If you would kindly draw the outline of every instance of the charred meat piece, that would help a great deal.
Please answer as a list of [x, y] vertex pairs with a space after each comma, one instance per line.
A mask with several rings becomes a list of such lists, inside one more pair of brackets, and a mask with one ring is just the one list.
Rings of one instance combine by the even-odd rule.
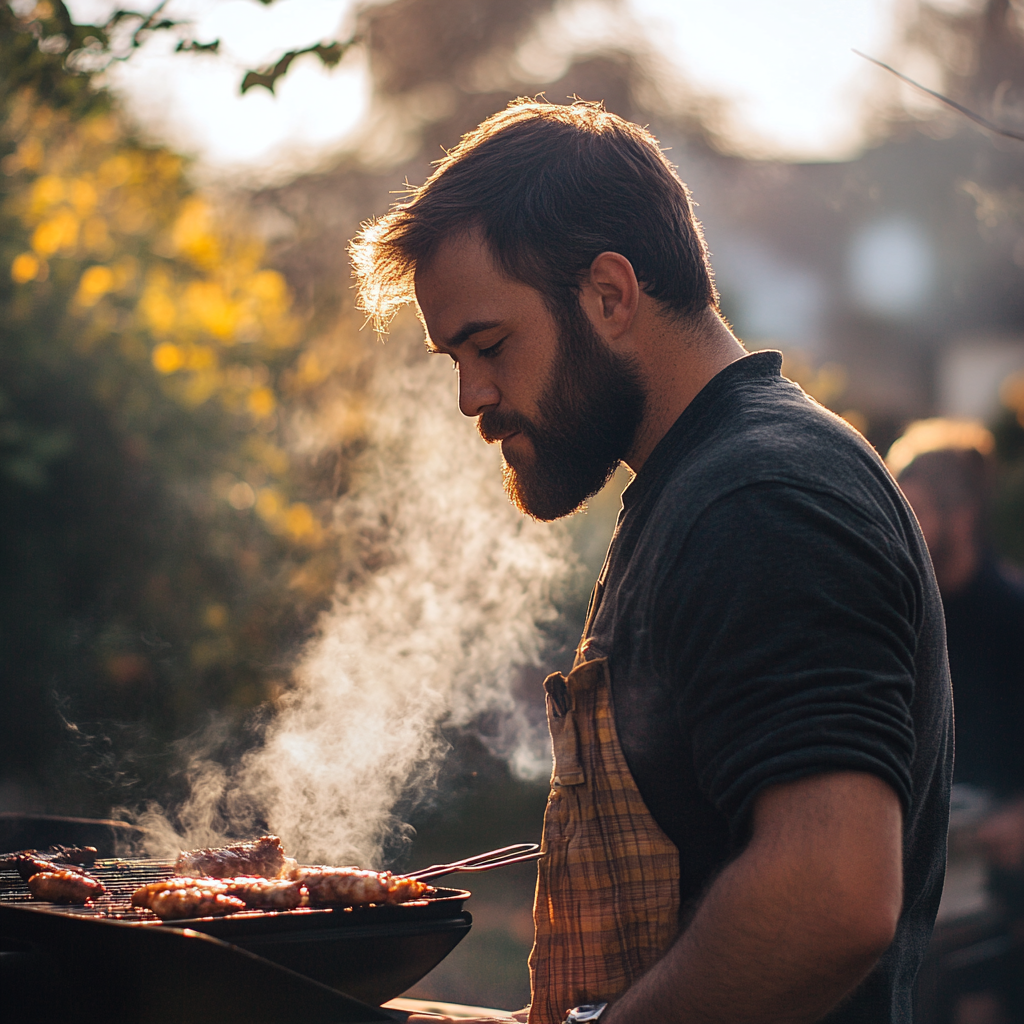
[[161, 919], [182, 919], [225, 915], [246, 909], [245, 903], [241, 900], [204, 886], [194, 886], [181, 888], [166, 889], [153, 895], [148, 906]]
[[300, 867], [293, 872], [293, 877], [300, 881], [307, 890], [309, 902], [313, 906], [336, 905], [354, 906], [375, 903], [398, 903], [417, 898], [432, 889], [429, 885], [410, 878], [395, 878], [388, 872], [378, 872], [362, 870], [356, 868], [310, 867]]
[[52, 870], [39, 872], [28, 878], [28, 886], [35, 899], [64, 904], [83, 904], [107, 891], [102, 883], [88, 875], [54, 867]]
[[95, 847], [87, 846], [83, 847], [56, 845], [49, 847], [43, 851], [35, 851], [43, 857], [56, 863], [81, 865], [94, 863], [99, 853]]
[[98, 850], [92, 847], [74, 847], [55, 846], [42, 850], [25, 850], [3, 855], [0, 859], [0, 865], [15, 868], [25, 882], [33, 875], [40, 872], [61, 868], [75, 872], [84, 873], [78, 865], [95, 861]]
[[79, 866], [71, 864], [57, 864], [52, 861], [34, 854], [23, 853], [14, 858], [13, 865], [23, 881], [27, 881], [35, 875], [44, 872], [63, 871], [81, 875], [86, 875], [85, 869]]
[[242, 900], [247, 908], [266, 910], [290, 910], [300, 905], [303, 895], [301, 882], [284, 879], [272, 879], [256, 877], [238, 877], [224, 880], [229, 895]]
[[255, 840], [212, 849], [201, 849], [179, 853], [176, 864], [176, 872], [181, 875], [227, 878], [241, 876], [258, 876], [268, 878], [278, 878], [285, 872], [285, 859], [279, 838], [275, 836], [264, 836]]

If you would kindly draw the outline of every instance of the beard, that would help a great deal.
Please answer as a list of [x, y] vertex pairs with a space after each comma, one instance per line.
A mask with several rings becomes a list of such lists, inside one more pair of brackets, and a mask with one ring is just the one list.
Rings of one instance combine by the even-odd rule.
[[559, 341], [551, 376], [537, 405], [538, 413], [534, 420], [516, 412], [493, 409], [481, 413], [477, 424], [482, 437], [490, 443], [511, 432], [519, 432], [531, 442], [533, 456], [504, 458], [502, 470], [504, 488], [512, 503], [523, 513], [546, 523], [578, 511], [587, 499], [602, 489], [631, 449], [646, 410], [646, 394], [636, 362], [607, 348], [583, 312], [575, 294], [554, 315], [559, 328]]

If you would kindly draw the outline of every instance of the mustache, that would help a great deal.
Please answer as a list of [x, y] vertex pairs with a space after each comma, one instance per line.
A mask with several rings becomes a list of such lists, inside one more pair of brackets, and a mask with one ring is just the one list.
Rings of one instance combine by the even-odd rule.
[[533, 439], [535, 432], [534, 424], [520, 413], [509, 410], [505, 411], [495, 408], [487, 410], [479, 415], [477, 422], [478, 430], [483, 440], [489, 444], [495, 443], [513, 433], [520, 432]]

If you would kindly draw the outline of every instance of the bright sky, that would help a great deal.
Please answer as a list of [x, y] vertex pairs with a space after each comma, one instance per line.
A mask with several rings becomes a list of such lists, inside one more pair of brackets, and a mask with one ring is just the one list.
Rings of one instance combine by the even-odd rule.
[[[146, 47], [112, 72], [112, 82], [150, 131], [196, 157], [213, 172], [247, 169], [251, 173], [285, 162], [293, 166], [343, 144], [357, 128], [366, 110], [368, 95], [362, 56], [354, 50], [332, 71], [311, 56], [296, 63], [279, 84], [276, 97], [259, 87], [240, 97], [238, 87], [244, 70], [272, 62], [285, 51], [340, 36], [350, 15], [353, 0], [279, 0], [266, 6], [253, 0], [171, 0], [167, 9], [175, 18], [192, 18], [196, 40], [222, 39], [220, 56], [173, 54], [174, 40], [157, 33]], [[851, 47], [883, 57], [893, 36], [900, 0], [713, 0], [621, 0], [644, 37], [700, 91], [718, 94], [731, 101], [731, 131], [755, 152], [803, 159], [836, 159], [856, 150], [861, 113], [882, 73], [851, 53]], [[569, 0], [562, 15], [549, 20], [544, 49], [588, 49], [613, 30], [620, 35], [621, 22], [595, 16], [596, 0]], [[79, 20], [99, 18], [114, 5], [108, 0], [71, 0], [69, 6]]]

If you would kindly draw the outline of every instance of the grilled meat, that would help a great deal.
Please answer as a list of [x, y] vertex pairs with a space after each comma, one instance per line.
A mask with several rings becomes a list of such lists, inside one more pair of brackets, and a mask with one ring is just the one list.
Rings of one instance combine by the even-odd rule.
[[106, 891], [102, 883], [88, 875], [63, 868], [54, 867], [50, 870], [41, 871], [32, 875], [28, 880], [28, 887], [35, 898], [50, 902], [65, 904], [83, 904]]
[[208, 886], [193, 886], [189, 887], [165, 889], [153, 895], [149, 902], [149, 908], [162, 919], [179, 919], [218, 916], [234, 913], [245, 909], [246, 905], [242, 900], [207, 887]]
[[52, 846], [43, 850], [29, 849], [3, 855], [0, 859], [0, 865], [14, 867], [26, 883], [32, 875], [57, 868], [79, 873], [86, 873], [79, 865], [94, 862], [98, 853], [95, 847], [76, 847]]
[[403, 876], [394, 876], [390, 882], [387, 903], [402, 903], [417, 899], [424, 895], [435, 891], [434, 887], [416, 879]]
[[219, 880], [210, 878], [172, 877], [147, 884], [135, 890], [131, 898], [132, 906], [151, 909], [154, 898], [165, 892], [195, 889], [201, 889], [212, 894], [219, 894], [226, 895], [228, 891], [227, 885]]
[[227, 894], [243, 901], [247, 908], [266, 910], [290, 910], [300, 905], [303, 895], [300, 882], [283, 879], [272, 879], [256, 877], [237, 877], [224, 880], [227, 887]]
[[298, 867], [293, 873], [293, 878], [301, 882], [307, 891], [310, 904], [315, 906], [334, 905], [362, 905], [374, 903], [399, 903], [414, 899], [431, 890], [431, 886], [410, 878], [396, 878], [389, 872], [378, 872], [361, 870], [357, 868], [311, 867]]
[[[133, 906], [151, 909], [159, 913], [156, 908], [156, 901], [163, 893], [185, 891], [200, 891], [212, 897], [218, 895], [228, 896], [241, 901], [245, 908], [267, 910], [290, 910], [300, 905], [303, 894], [300, 883], [295, 881], [248, 876], [226, 879], [177, 877], [164, 879], [141, 887], [133, 893], [131, 901]], [[167, 901], [167, 906], [174, 906], [174, 901]], [[177, 916], [172, 914], [161, 914], [161, 916]]]
[[225, 878], [241, 876], [258, 876], [268, 878], [279, 878], [286, 870], [286, 861], [279, 838], [275, 836], [263, 836], [255, 840], [212, 849], [201, 849], [179, 853], [176, 864], [176, 870], [179, 875]]
[[81, 865], [94, 863], [99, 853], [95, 847], [87, 846], [83, 847], [73, 846], [53, 845], [41, 851], [33, 851], [44, 858], [51, 860], [56, 863]]
[[44, 872], [52, 872], [60, 870], [81, 875], [87, 874], [84, 868], [73, 864], [60, 864], [34, 854], [23, 853], [13, 858], [13, 866], [23, 880], [27, 882], [34, 875]]

